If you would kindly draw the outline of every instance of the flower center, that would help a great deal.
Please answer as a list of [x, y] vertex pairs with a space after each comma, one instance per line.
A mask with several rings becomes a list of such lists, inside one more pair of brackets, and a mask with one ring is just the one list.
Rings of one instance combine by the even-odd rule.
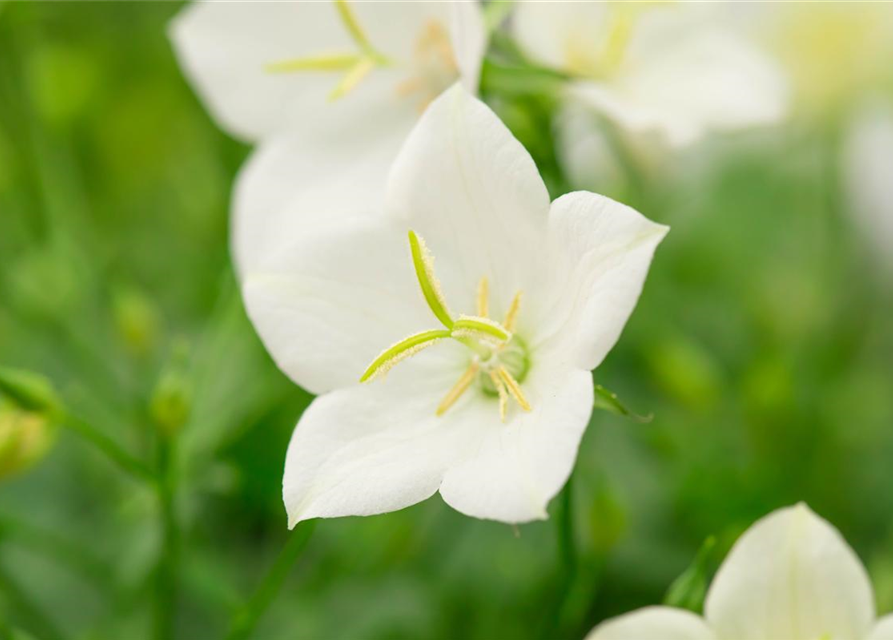
[[471, 356], [468, 368], [446, 394], [436, 410], [436, 415], [442, 415], [476, 382], [482, 393], [498, 398], [500, 418], [505, 421], [510, 397], [525, 411], [530, 411], [531, 407], [520, 386], [527, 374], [530, 366], [528, 350], [525, 342], [513, 333], [521, 301], [521, 291], [513, 297], [504, 321], [500, 323], [489, 317], [489, 285], [486, 277], [482, 278], [478, 286], [476, 306], [476, 315], [460, 315], [456, 320], [451, 316], [433, 269], [433, 260], [422, 238], [409, 230], [410, 249], [413, 263], [422, 294], [432, 312], [445, 328], [425, 331], [411, 335], [382, 351], [367, 368], [359, 382], [368, 382], [388, 372], [394, 365], [445, 338], [456, 340], [468, 348]]
[[[356, 46], [356, 51], [324, 53], [274, 62], [266, 65], [266, 70], [271, 73], [306, 72], [340, 73], [342, 77], [329, 94], [329, 100], [334, 101], [348, 94], [375, 68], [396, 66], [395, 62], [374, 47], [359, 22], [347, 0], [333, 0], [341, 21]], [[438, 95], [460, 76], [448, 34], [442, 23], [432, 19], [424, 27], [415, 42], [409, 77], [396, 86], [397, 96], [416, 100], [420, 112]]]
[[452, 84], [459, 76], [459, 71], [448, 34], [442, 23], [436, 20], [430, 20], [425, 26], [416, 41], [411, 65], [412, 71], [409, 78], [397, 86], [397, 96], [416, 98], [419, 112], [424, 110], [430, 102]]

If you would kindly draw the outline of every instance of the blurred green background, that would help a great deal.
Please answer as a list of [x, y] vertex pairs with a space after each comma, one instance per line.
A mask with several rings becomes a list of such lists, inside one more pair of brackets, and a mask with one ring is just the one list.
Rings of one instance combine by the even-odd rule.
[[[794, 121], [779, 131], [700, 146], [681, 159], [685, 170], [646, 172], [645, 179], [602, 187], [674, 229], [658, 252], [640, 304], [617, 347], [593, 377], [654, 421], [642, 425], [596, 411], [582, 445], [571, 490], [552, 502], [550, 521], [514, 528], [460, 516], [437, 499], [385, 516], [320, 521], [283, 589], [257, 627], [255, 638], [578, 638], [605, 617], [662, 600], [670, 583], [690, 564], [705, 537], [718, 536], [714, 565], [743, 528], [776, 507], [803, 500], [840, 529], [870, 569], [882, 613], [893, 607], [893, 294], [849, 218], [837, 175], [839, 128], [834, 121]], [[280, 485], [286, 443], [310, 397], [276, 370], [245, 317], [228, 256], [227, 213], [231, 181], [249, 151], [218, 131], [179, 72], [164, 31], [178, 3], [15, 3], [0, 4], [0, 362], [50, 376], [72, 410], [150, 466], [169, 463], [177, 553], [163, 561], [162, 503], [150, 486], [126, 474], [65, 428], [45, 458], [27, 472], [0, 479], [0, 638], [23, 632], [39, 638], [165, 638], [164, 608], [178, 638], [219, 638], [288, 539]], [[490, 94], [490, 102], [535, 156], [555, 197], [568, 188], [554, 157], [546, 100]], [[169, 444], [160, 401], [185, 400], [192, 410]], [[567, 501], [572, 502], [573, 545], [557, 535]]]

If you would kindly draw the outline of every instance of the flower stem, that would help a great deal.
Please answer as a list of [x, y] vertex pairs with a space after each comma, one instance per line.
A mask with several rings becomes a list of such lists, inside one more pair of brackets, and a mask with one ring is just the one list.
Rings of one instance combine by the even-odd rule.
[[81, 418], [67, 411], [61, 421], [64, 426], [70, 429], [89, 442], [124, 470], [139, 478], [147, 481], [154, 482], [155, 476], [148, 466], [132, 455], [127, 452], [111, 439], [88, 422]]
[[290, 534], [285, 546], [253, 595], [233, 616], [227, 640], [244, 640], [249, 637], [260, 618], [275, 598], [293, 565], [307, 544], [315, 527], [315, 521], [311, 520], [299, 524]]
[[567, 482], [562, 493], [561, 510], [557, 523], [558, 531], [558, 545], [565, 575], [572, 575], [576, 567], [577, 547], [574, 533], [573, 502], [573, 478], [571, 477]]
[[567, 482], [561, 494], [560, 501], [560, 510], [556, 519], [556, 530], [557, 550], [560, 563], [557, 587], [555, 591], [556, 595], [542, 629], [541, 637], [545, 640], [563, 636], [561, 632], [566, 602], [573, 589], [576, 577], [577, 561], [577, 547], [574, 532], [572, 476]]
[[162, 533], [162, 548], [155, 574], [154, 620], [154, 637], [158, 640], [170, 640], [173, 636], [177, 599], [177, 579], [179, 559], [179, 535], [175, 507], [175, 440], [162, 437], [159, 443], [158, 481], [156, 485], [159, 504]]

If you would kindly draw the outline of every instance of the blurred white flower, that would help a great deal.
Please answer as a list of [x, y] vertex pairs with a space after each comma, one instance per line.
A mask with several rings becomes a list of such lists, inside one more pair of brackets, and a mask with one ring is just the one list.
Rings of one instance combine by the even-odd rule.
[[866, 91], [876, 90], [878, 85], [893, 79], [893, 71], [889, 62], [893, 56], [893, 4], [882, 2], [840, 2], [802, 3], [772, 2], [727, 3], [720, 8], [726, 15], [730, 27], [747, 34], [777, 58], [792, 82], [797, 110], [803, 113], [823, 115], [840, 108], [846, 108], [863, 98]]
[[485, 27], [478, 2], [335, 2], [201, 2], [188, 7], [172, 22], [171, 37], [184, 71], [220, 125], [235, 136], [250, 141], [267, 141], [243, 169], [234, 194], [233, 246], [237, 269], [243, 274], [255, 267], [263, 255], [279, 250], [282, 238], [293, 238], [311, 215], [315, 219], [380, 210], [387, 171], [405, 137], [428, 102], [458, 79], [471, 91], [476, 90], [485, 46]]
[[893, 274], [893, 106], [879, 102], [872, 102], [855, 112], [845, 137], [843, 151], [843, 169], [848, 205], [854, 219], [867, 243], [875, 250], [875, 254], [889, 274]]
[[616, 341], [639, 296], [655, 248], [667, 230], [627, 207], [592, 193], [574, 192], [552, 202], [530, 156], [490, 109], [457, 85], [432, 103], [408, 139], [393, 166], [384, 214], [314, 225], [288, 239], [292, 243], [264, 261], [264, 268], [245, 277], [242, 287], [249, 315], [278, 365], [297, 383], [319, 396], [299, 420], [288, 450], [282, 490], [291, 526], [306, 518], [377, 514], [410, 506], [438, 492], [455, 509], [473, 516], [511, 522], [546, 518], [546, 505], [567, 479], [594, 403], [591, 374]]
[[893, 615], [876, 620], [873, 591], [864, 567], [838, 531], [803, 504], [774, 511], [756, 523], [741, 536], [720, 568], [707, 594], [704, 618], [684, 610], [667, 607], [648, 607], [608, 621], [595, 628], [586, 640], [893, 640]]
[[786, 113], [787, 85], [773, 61], [730, 31], [720, 29], [709, 13], [667, 3], [598, 3], [554, 1], [518, 3], [512, 27], [521, 47], [536, 61], [566, 73], [575, 79], [568, 90], [568, 98], [585, 104], [608, 117], [622, 129], [633, 134], [659, 133], [670, 146], [677, 147], [692, 143], [710, 131], [726, 131], [776, 122]]

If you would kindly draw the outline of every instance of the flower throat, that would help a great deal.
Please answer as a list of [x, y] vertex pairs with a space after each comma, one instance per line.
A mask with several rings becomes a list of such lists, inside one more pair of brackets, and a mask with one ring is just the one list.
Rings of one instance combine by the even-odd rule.
[[480, 280], [477, 291], [475, 315], [459, 315], [455, 320], [448, 309], [439, 282], [434, 274], [433, 260], [422, 238], [410, 229], [408, 236], [412, 261], [420, 288], [428, 306], [444, 328], [424, 331], [408, 336], [381, 352], [367, 368], [361, 377], [360, 382], [370, 381], [386, 373], [396, 364], [446, 338], [458, 341], [472, 352], [471, 363], [455, 384], [446, 394], [436, 410], [436, 415], [443, 415], [476, 381], [483, 394], [498, 397], [500, 419], [505, 422], [510, 398], [525, 411], [530, 411], [531, 407], [520, 386], [529, 370], [529, 358], [526, 344], [513, 333], [520, 307], [521, 291], [516, 293], [502, 322], [494, 321], [489, 314], [489, 285], [486, 276]]

